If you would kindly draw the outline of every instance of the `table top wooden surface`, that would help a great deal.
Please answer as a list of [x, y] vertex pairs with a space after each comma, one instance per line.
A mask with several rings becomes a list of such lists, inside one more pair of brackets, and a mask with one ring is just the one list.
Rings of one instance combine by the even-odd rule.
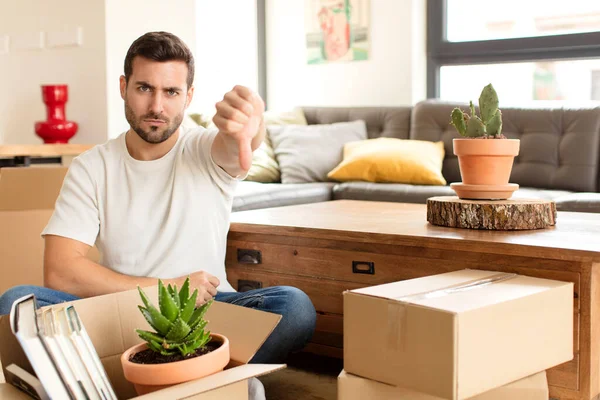
[[16, 144], [14, 145], [0, 145], [0, 157], [16, 157], [20, 156], [41, 157], [75, 156], [80, 154], [95, 146], [91, 144], [50, 144], [28, 145], [20, 145]]
[[556, 225], [545, 229], [518, 231], [498, 231], [452, 228], [430, 225], [426, 219], [426, 204], [415, 204], [346, 200], [338, 200], [318, 203], [235, 212], [231, 216], [231, 232], [263, 234], [386, 244], [395, 244], [421, 247], [484, 252], [488, 253], [520, 255], [534, 257], [600, 262], [600, 213], [558, 212]]

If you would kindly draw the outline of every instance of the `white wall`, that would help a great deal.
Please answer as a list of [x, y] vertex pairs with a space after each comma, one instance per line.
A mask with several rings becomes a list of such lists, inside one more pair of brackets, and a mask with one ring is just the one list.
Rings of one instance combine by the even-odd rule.
[[[195, 20], [196, 12], [196, 0], [178, 0], [174, 1], [160, 0], [106, 0], [106, 57], [105, 64], [107, 72], [107, 78], [105, 88], [107, 98], [108, 124], [108, 138], [113, 138], [130, 128], [125, 118], [123, 101], [120, 96], [119, 85], [119, 77], [124, 74], [124, 60], [131, 43], [140, 36], [149, 31], [168, 31], [180, 37], [196, 55], [196, 30], [199, 23]], [[196, 58], [196, 64], [200, 61]]]
[[268, 109], [287, 109], [300, 105], [323, 106], [366, 106], [411, 105], [426, 97], [426, 44], [425, 40], [426, 16], [426, 0], [371, 0], [370, 51], [369, 60], [315, 65], [307, 65], [306, 56], [304, 18], [304, 0], [267, 0], [267, 33]]
[[[96, 143], [105, 140], [107, 123], [105, 76], [104, 0], [26, 0], [12, 1], [4, 0], [0, 13], [0, 43], [4, 42], [2, 36], [9, 36], [9, 53], [1, 53], [4, 46], [0, 45], [0, 144], [41, 144], [42, 140], [34, 132], [34, 122], [46, 120], [46, 110], [42, 101], [40, 85], [60, 83], [69, 85], [69, 100], [66, 106], [67, 119], [79, 123], [79, 130], [71, 143]], [[39, 36], [40, 32], [52, 33], [75, 28], [82, 27], [83, 45], [60, 48], [26, 49], [22, 47], [32, 42], [32, 36]]]
[[196, 90], [194, 101], [189, 110], [210, 113], [214, 112], [214, 104], [222, 99], [224, 94], [238, 84], [245, 85], [256, 91], [258, 90], [256, 0], [198, 0], [197, 7], [197, 19], [198, 23], [195, 56], [197, 61], [195, 82]]

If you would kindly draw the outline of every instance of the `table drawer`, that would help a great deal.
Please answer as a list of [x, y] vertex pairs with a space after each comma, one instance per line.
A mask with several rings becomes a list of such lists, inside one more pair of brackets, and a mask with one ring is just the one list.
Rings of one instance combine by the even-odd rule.
[[532, 268], [523, 266], [498, 265], [491, 260], [466, 261], [460, 258], [449, 258], [439, 259], [427, 257], [410, 257], [401, 255], [312, 247], [230, 240], [227, 247], [226, 266], [228, 270], [233, 267], [244, 268], [250, 271], [267, 272], [313, 278], [362, 283], [368, 286], [433, 275], [467, 268], [474, 269], [485, 269], [516, 273], [536, 277], [570, 282], [574, 282], [574, 309], [579, 310], [580, 273], [574, 271]]
[[345, 290], [349, 290], [367, 286], [367, 285], [358, 283], [337, 281], [311, 278], [263, 272], [241, 267], [227, 267], [228, 280], [237, 291], [240, 281], [250, 282], [254, 281], [260, 283], [260, 287], [281, 286], [293, 286], [305, 292], [309, 297], [313, 303], [317, 312], [332, 314], [343, 314], [343, 298], [342, 294]]

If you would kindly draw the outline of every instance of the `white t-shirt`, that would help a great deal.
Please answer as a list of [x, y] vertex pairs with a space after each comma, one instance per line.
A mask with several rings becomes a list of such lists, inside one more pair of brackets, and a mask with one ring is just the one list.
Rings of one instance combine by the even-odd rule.
[[102, 145], [98, 145], [74, 159], [66, 176], [52, 216], [42, 235], [50, 234], [71, 238], [98, 248], [101, 255], [100, 264], [122, 274], [168, 279], [183, 276], [202, 269], [220, 279], [219, 291], [235, 291], [226, 279], [225, 267], [226, 237], [228, 233], [233, 196], [237, 180], [216, 165], [211, 156], [211, 147], [217, 131], [208, 131], [201, 127], [185, 131], [182, 126], [177, 143], [164, 157], [151, 161], [140, 161], [132, 158], [126, 147], [124, 133]]

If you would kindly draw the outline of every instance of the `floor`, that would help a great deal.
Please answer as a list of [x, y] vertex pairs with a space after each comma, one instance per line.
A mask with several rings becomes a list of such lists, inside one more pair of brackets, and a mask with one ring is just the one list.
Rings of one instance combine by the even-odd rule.
[[290, 357], [287, 364], [287, 368], [259, 378], [265, 387], [267, 400], [337, 400], [337, 377], [343, 368], [343, 362], [342, 360], [305, 353], [298, 353]]

